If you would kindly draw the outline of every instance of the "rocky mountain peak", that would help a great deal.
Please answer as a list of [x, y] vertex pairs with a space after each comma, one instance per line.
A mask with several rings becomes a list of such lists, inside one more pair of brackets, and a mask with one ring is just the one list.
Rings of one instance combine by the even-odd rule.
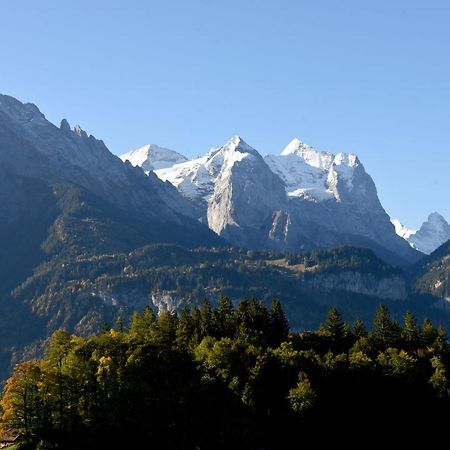
[[41, 112], [37, 106], [32, 103], [23, 103], [13, 97], [6, 95], [0, 94], [0, 110], [2, 111], [12, 118], [18, 121], [23, 122], [31, 122], [37, 120], [45, 120], [45, 116]]
[[428, 217], [427, 221], [424, 222], [418, 231], [410, 236], [408, 240], [412, 247], [426, 254], [430, 254], [439, 247], [450, 239], [450, 226], [444, 217], [440, 214], [436, 212], [432, 212]]
[[69, 123], [65, 118], [61, 120], [60, 127], [61, 130], [66, 132], [70, 132], [71, 130], [71, 128]]
[[223, 151], [237, 151], [243, 153], [247, 152], [250, 153], [257, 153], [255, 149], [250, 146], [239, 136], [234, 136], [222, 147], [221, 147]]
[[428, 223], [436, 225], [445, 227], [449, 225], [445, 218], [439, 213], [437, 212], [433, 212], [429, 214], [427, 221]]

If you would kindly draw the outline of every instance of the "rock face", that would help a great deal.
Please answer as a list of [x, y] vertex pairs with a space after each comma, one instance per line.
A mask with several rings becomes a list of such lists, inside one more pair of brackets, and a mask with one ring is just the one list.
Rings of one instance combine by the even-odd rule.
[[376, 297], [385, 300], [405, 300], [407, 297], [407, 292], [405, 280], [402, 276], [393, 276], [381, 278], [369, 273], [368, 274], [352, 271], [343, 271], [339, 273], [327, 274], [321, 274], [307, 279], [304, 283], [305, 287], [312, 290], [333, 292], [340, 291], [349, 292]]
[[203, 157], [155, 171], [158, 177], [173, 184], [187, 198], [193, 202], [197, 216], [218, 234], [233, 244], [250, 248], [268, 248], [293, 251], [306, 250], [318, 247], [330, 247], [340, 245], [352, 245], [372, 248], [379, 256], [391, 262], [400, 264], [414, 261], [419, 256], [404, 240], [397, 236], [388, 216], [379, 201], [375, 185], [356, 155], [343, 153], [335, 154], [318, 151], [294, 138], [280, 155], [263, 157], [239, 137], [234, 137], [221, 148], [211, 150]]

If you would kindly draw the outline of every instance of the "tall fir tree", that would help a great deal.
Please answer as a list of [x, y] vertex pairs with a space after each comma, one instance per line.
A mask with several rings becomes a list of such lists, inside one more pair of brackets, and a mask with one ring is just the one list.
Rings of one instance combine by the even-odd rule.
[[281, 343], [287, 341], [289, 334], [289, 324], [286, 316], [284, 312], [280, 300], [273, 300], [270, 311], [270, 344], [274, 347], [278, 347]]

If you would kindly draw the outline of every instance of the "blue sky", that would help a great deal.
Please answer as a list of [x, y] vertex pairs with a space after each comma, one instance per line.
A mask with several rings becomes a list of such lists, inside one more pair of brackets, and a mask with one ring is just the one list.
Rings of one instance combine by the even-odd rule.
[[57, 123], [64, 117], [102, 139], [115, 154], [152, 142], [175, 149], [189, 156], [198, 155], [238, 134], [262, 153], [277, 153], [295, 136], [321, 150], [356, 152], [376, 182], [381, 200], [388, 213], [410, 226], [418, 226], [432, 210], [438, 210], [450, 220], [449, 184], [450, 173], [450, 4], [448, 0], [407, 1], [316, 0], [238, 1], [148, 1], [80, 0], [73, 2], [16, 0], [0, 3], [0, 91], [37, 104], [50, 120]]

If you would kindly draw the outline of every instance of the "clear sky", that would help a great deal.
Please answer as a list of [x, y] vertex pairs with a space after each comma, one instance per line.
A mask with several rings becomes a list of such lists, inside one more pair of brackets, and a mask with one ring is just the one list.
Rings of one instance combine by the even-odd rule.
[[219, 146], [237, 133], [262, 153], [277, 153], [295, 136], [321, 150], [356, 152], [377, 184], [381, 200], [388, 213], [410, 226], [418, 226], [432, 210], [437, 210], [450, 220], [450, 0], [306, 0], [203, 0], [154, 1], [80, 0], [74, 2], [43, 0], [0, 0], [0, 92], [37, 104], [50, 120], [57, 123], [64, 117], [102, 139], [116, 155], [151, 142], [194, 156], [205, 153], [211, 146]]

